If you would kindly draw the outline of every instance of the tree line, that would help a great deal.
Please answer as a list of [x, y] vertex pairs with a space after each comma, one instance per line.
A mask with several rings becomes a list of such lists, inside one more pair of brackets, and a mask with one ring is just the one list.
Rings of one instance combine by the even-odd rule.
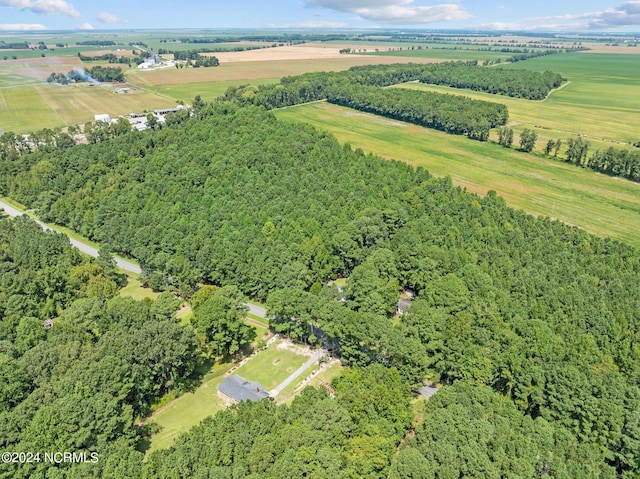
[[[565, 154], [565, 161], [576, 165], [613, 176], [617, 176], [640, 183], [640, 152], [634, 150], [611, 147], [604, 149], [599, 149], [588, 155], [592, 144], [579, 136], [578, 138], [569, 138], [564, 141], [560, 139], [549, 139], [545, 145], [543, 153], [548, 156], [558, 157], [560, 151], [566, 141]], [[521, 151], [530, 152], [534, 149], [538, 136], [535, 130], [526, 128], [521, 133], [519, 143]], [[507, 148], [512, 146], [515, 134], [511, 128], [503, 127], [498, 129], [498, 144]]]
[[47, 83], [57, 83], [65, 85], [71, 82], [89, 82], [93, 81], [102, 82], [124, 82], [124, 73], [120, 68], [115, 67], [93, 66], [95, 67], [84, 69], [75, 69], [70, 71], [66, 74], [52, 72], [47, 79]]
[[384, 89], [376, 87], [354, 86], [336, 87], [329, 89], [326, 100], [332, 103], [383, 116], [454, 134], [467, 135], [474, 140], [487, 141], [490, 129], [506, 123], [508, 119], [508, 111], [506, 106], [497, 103], [475, 100], [462, 96], [402, 89]]
[[[637, 476], [640, 361], [637, 352], [640, 257], [637, 250], [545, 218], [536, 218], [510, 208], [492, 192], [483, 198], [452, 186], [450, 179], [436, 179], [422, 169], [364, 154], [309, 126], [279, 121], [261, 108], [239, 108], [230, 102], [198, 106], [195, 116], [171, 128], [125, 134], [98, 143], [51, 151], [41, 150], [0, 161], [0, 192], [36, 209], [44, 219], [66, 225], [95, 240], [141, 260], [145, 280], [158, 290], [175, 291], [186, 298], [195, 298], [198, 283], [237, 288], [243, 295], [266, 300], [274, 329], [306, 343], [322, 344], [354, 369], [382, 366], [410, 387], [418, 388], [425, 378], [473, 392], [450, 393], [426, 408], [427, 417], [477, 418], [489, 413], [487, 421], [471, 421], [448, 439], [419, 428], [394, 466], [391, 454], [368, 464], [378, 464], [371, 477], [386, 477], [391, 470], [410, 478], [409, 469], [437, 457], [461, 475], [479, 461], [508, 475], [535, 473], [564, 478], [585, 466], [593, 477]], [[217, 341], [212, 324], [222, 306], [233, 303], [233, 293], [227, 290], [196, 307], [197, 327]], [[394, 451], [399, 436], [377, 449], [377, 430], [371, 427], [362, 439], [349, 436], [348, 444], [376, 459], [379, 451]], [[399, 320], [391, 321], [402, 288], [414, 289], [418, 297]], [[218, 467], [247, 468], [247, 455], [227, 453]], [[265, 471], [287, 454], [286, 464], [297, 462], [287, 447], [276, 444]], [[160, 370], [157, 389], [134, 393], [140, 405], [168, 387]], [[218, 343], [221, 354], [229, 354], [243, 339], [222, 337]], [[189, 459], [186, 476], [214, 456], [211, 450], [198, 459]], [[495, 429], [511, 431], [510, 442], [496, 440], [487, 432]], [[327, 285], [327, 279], [348, 278], [344, 291]], [[219, 438], [229, 449], [239, 429]], [[463, 443], [471, 444], [446, 462], [447, 453]], [[175, 467], [180, 453], [167, 463], [156, 457], [159, 467]], [[353, 466], [351, 453], [343, 455], [345, 470]], [[192, 439], [185, 439], [183, 452], [187, 458]], [[209, 423], [215, 429], [226, 416], [222, 415]], [[153, 326], [144, 318], [135, 324]], [[358, 477], [365, 468], [345, 476]], [[523, 454], [508, 448], [516, 443]], [[269, 422], [278, 414], [261, 416]], [[514, 462], [504, 460], [511, 450]]]
[[519, 98], [534, 100], [540, 100], [545, 98], [551, 90], [559, 87], [566, 80], [559, 74], [548, 71], [540, 72], [525, 70], [480, 67], [473, 63], [451, 62], [432, 64], [424, 72], [420, 79], [422, 83], [451, 86], [457, 88], [463, 88], [495, 94], [499, 94]]

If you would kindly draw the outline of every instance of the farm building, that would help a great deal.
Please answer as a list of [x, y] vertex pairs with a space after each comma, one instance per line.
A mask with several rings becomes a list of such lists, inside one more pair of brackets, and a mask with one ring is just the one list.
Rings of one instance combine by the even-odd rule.
[[254, 401], [258, 401], [269, 397], [269, 395], [261, 384], [257, 382], [250, 382], [237, 375], [232, 375], [225, 379], [218, 387], [218, 393], [225, 401], [233, 403], [238, 403], [244, 400]]

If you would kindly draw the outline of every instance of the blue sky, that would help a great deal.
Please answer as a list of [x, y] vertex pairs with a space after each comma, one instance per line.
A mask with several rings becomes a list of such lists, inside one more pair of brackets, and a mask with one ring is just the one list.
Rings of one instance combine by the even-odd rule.
[[415, 28], [442, 29], [479, 28], [489, 30], [592, 31], [640, 31], [640, 0], [532, 0], [528, 1], [498, 0], [282, 0], [275, 1], [253, 0], [220, 1], [216, 0], [160, 0], [144, 2], [133, 0], [115, 0], [99, 2], [92, 0], [0, 0], [0, 30], [14, 30], [192, 28]]

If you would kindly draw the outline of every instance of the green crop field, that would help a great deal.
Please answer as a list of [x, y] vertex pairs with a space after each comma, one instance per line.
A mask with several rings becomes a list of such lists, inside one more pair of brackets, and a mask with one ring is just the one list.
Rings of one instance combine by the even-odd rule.
[[484, 194], [489, 190], [496, 190], [511, 206], [535, 214], [556, 218], [602, 236], [609, 236], [640, 247], [640, 240], [636, 232], [640, 229], [640, 185], [623, 179], [613, 178], [545, 157], [509, 150], [492, 143], [485, 143], [359, 112], [354, 110], [320, 102], [276, 111], [276, 117], [287, 120], [305, 121], [332, 133], [341, 141], [385, 157], [423, 166], [437, 176], [451, 176], [454, 183], [475, 192]]
[[112, 87], [99, 86], [91, 87], [87, 84], [65, 86], [51, 85], [41, 85], [38, 89], [50, 108], [57, 112], [66, 125], [83, 123], [87, 121], [93, 121], [95, 114], [106, 113], [112, 116], [123, 115], [135, 112], [150, 111], [156, 108], [176, 107], [176, 102], [170, 99], [151, 92], [139, 91], [134, 91], [124, 94], [115, 94]]
[[[497, 51], [483, 51], [470, 47], [459, 47], [466, 49], [433, 48], [408, 50], [412, 45], [406, 46], [395, 44], [397, 45], [392, 47], [395, 50], [384, 50], [384, 47], [379, 48], [380, 52], [372, 52], [369, 48], [365, 55], [380, 56], [386, 56], [408, 58], [424, 58], [454, 60], [460, 60], [464, 61], [477, 60], [481, 61], [490, 60], [503, 60], [513, 55], [513, 53], [505, 53]], [[402, 46], [403, 50], [397, 50]]]
[[179, 100], [190, 104], [197, 94], [205, 101], [210, 102], [223, 95], [229, 87], [250, 84], [256, 85], [261, 84], [274, 84], [279, 82], [280, 78], [265, 78], [257, 81], [239, 80], [235, 80], [208, 82], [188, 83], [168, 85], [153, 86], [147, 87], [147, 89], [171, 98], [177, 101]]
[[22, 132], [33, 131], [48, 127], [63, 126], [63, 121], [49, 106], [40, 94], [37, 88], [32, 86], [27, 86], [23, 87], [0, 89], [0, 129], [7, 131]]
[[21, 133], [34, 131], [44, 128], [51, 128], [79, 124], [94, 120], [94, 115], [104, 113], [114, 116], [176, 106], [175, 100], [152, 92], [138, 91], [120, 95], [113, 92], [113, 88], [101, 86], [91, 87], [87, 84], [65, 86], [48, 84], [32, 86], [0, 89], [0, 129]]
[[[439, 86], [416, 83], [405, 84], [400, 87], [465, 95], [474, 98], [503, 103], [509, 108], [510, 119], [516, 132], [526, 127], [537, 129], [541, 141], [550, 138], [565, 138], [579, 134], [597, 142], [599, 138], [616, 142], [634, 143], [640, 140], [640, 84], [637, 80], [640, 76], [640, 55], [622, 55], [573, 53], [555, 55], [519, 62], [507, 67], [541, 71], [548, 70], [560, 73], [568, 79], [568, 83], [543, 101], [532, 101]], [[611, 146], [611, 142], [598, 144], [598, 148]]]

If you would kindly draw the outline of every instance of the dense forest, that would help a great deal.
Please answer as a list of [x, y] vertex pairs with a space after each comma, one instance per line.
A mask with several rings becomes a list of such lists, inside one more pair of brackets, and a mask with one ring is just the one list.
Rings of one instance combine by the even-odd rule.
[[560, 86], [565, 81], [561, 75], [549, 71], [539, 72], [524, 70], [497, 68], [483, 68], [471, 63], [453, 62], [447, 62], [438, 64], [433, 64], [426, 68], [420, 79], [422, 83], [451, 86], [457, 88], [463, 88], [508, 96], [533, 100], [542, 100], [548, 95], [550, 91]]
[[328, 90], [327, 100], [331, 103], [443, 131], [454, 134], [467, 135], [471, 138], [482, 141], [488, 141], [490, 129], [506, 123], [508, 119], [507, 107], [497, 103], [475, 100], [462, 96], [402, 89], [386, 89], [357, 85], [359, 86], [334, 87]]
[[[536, 218], [508, 208], [493, 192], [481, 198], [407, 165], [364, 154], [309, 126], [278, 121], [263, 109], [221, 103], [202, 106], [191, 120], [157, 131], [132, 132], [94, 144], [25, 154], [0, 161], [0, 192], [36, 209], [44, 219], [66, 225], [115, 250], [139, 258], [149, 285], [190, 298], [200, 282], [237, 288], [246, 295], [267, 300], [274, 330], [308, 343], [322, 343], [355, 370], [381, 366], [397, 372], [405, 387], [418, 387], [425, 377], [454, 388], [428, 401], [424, 416], [430, 420], [403, 443], [397, 457], [393, 452], [407, 426], [400, 406], [384, 413], [395, 426], [383, 426], [361, 398], [352, 405], [367, 410], [365, 419], [343, 401], [327, 407], [352, 417], [347, 430], [334, 437], [335, 449], [318, 446], [327, 440], [321, 427], [316, 436], [281, 431], [281, 415], [306, 432], [321, 417], [266, 405], [244, 405], [235, 416], [223, 413], [180, 440], [168, 455], [154, 454], [148, 464], [161, 477], [191, 477], [206, 464], [234, 477], [286, 476], [286, 466], [316, 468], [341, 456], [335, 477], [414, 477], [417, 469], [426, 477], [437, 477], [425, 464], [438, 463], [438, 477], [458, 477], [483, 469], [489, 477], [636, 477], [640, 472], [640, 346], [639, 304], [640, 256], [635, 249], [544, 218]], [[125, 300], [114, 298], [95, 306], [72, 309], [78, 317], [98, 316], [92, 341], [101, 347], [112, 347], [105, 337], [121, 320], [109, 319], [110, 303]], [[123, 393], [137, 412], [170, 386], [158, 379], [153, 389]], [[409, 287], [418, 297], [399, 321], [391, 322], [400, 290]], [[329, 400], [310, 392], [297, 405], [323, 411]], [[130, 329], [154, 326], [147, 311], [137, 319], [123, 320]], [[200, 434], [212, 434], [223, 448], [206, 449]], [[335, 277], [349, 277], [342, 293], [325, 283]], [[177, 377], [188, 377], [192, 369], [188, 360]], [[11, 417], [22, 413], [20, 406], [7, 405]], [[261, 417], [249, 430], [243, 417]], [[272, 448], [263, 463], [256, 463], [264, 448]], [[239, 441], [250, 429], [255, 437]], [[134, 351], [144, 354], [147, 346], [138, 345]]]

